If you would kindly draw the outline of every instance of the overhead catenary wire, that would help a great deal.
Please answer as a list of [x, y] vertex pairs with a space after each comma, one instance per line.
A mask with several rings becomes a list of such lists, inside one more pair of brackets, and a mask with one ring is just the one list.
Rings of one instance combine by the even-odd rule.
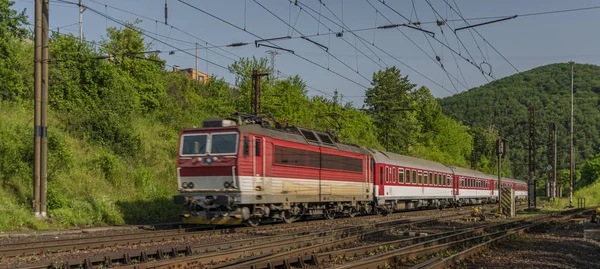
[[[443, 89], [448, 92], [452, 94], [454, 94], [453, 92], [446, 88], [445, 87], [434, 80], [425, 75], [404, 62], [397, 57], [394, 56], [385, 50], [374, 44], [370, 44], [382, 53], [393, 59], [402, 65], [406, 67], [419, 75], [427, 80]], [[316, 13], [316, 11], [308, 6], [304, 5], [300, 2], [298, 2], [298, 4], [313, 12], [314, 13]], [[338, 23], [327, 17], [323, 16], [323, 18], [337, 25], [342, 28], [344, 28], [344, 27], [338, 24]], [[356, 37], [368, 43], [368, 41], [359, 35], [356, 35]]]
[[[146, 16], [136, 13], [123, 9], [113, 6], [102, 3], [95, 0], [88, 0], [91, 2], [119, 11], [142, 18], [146, 19], [160, 23], [166, 26], [168, 26], [192, 38], [200, 41], [203, 43], [208, 43], [209, 45], [214, 47], [237, 58], [241, 58], [240, 56], [234, 53], [216, 46], [213, 44], [188, 32], [183, 30], [178, 27], [171, 24], [167, 24], [157, 19]], [[211, 50], [211, 52], [231, 60], [232, 58], [223, 55], [217, 52]], [[190, 44], [195, 44], [195, 42], [186, 41]], [[204, 46], [200, 48], [205, 49]], [[59, 0], [52, 0], [57, 1]]]
[[[488, 61], [475, 37], [473, 34], [471, 29], [469, 29], [469, 32], [477, 48], [480, 53], [481, 57], [483, 58], [483, 62], [488, 62]], [[442, 17], [440, 13], [434, 8], [430, 1], [431, 0], [425, 0], [426, 2], [430, 7], [434, 13], [434, 15], [436, 15], [440, 17], [440, 21], [446, 24], [444, 17]], [[490, 74], [489, 74], [490, 76], [492, 75]], [[457, 37], [458, 39], [458, 34]]]
[[[515, 66], [501, 53], [476, 30], [477, 29], [472, 28], [472, 30], [476, 33], [497, 53], [512, 67], [518, 72], [520, 72], [518, 68]], [[464, 18], [462, 14], [459, 9], [458, 11], [458, 6], [454, 0], [453, 1], [456, 6], [457, 6], [455, 10], [454, 8], [447, 0], [443, 0], [450, 8], [453, 11], [468, 25], [469, 25], [468, 21], [464, 19]], [[469, 32], [471, 29], [470, 27]]]
[[[232, 23], [215, 15], [195, 6], [190, 4], [183, 0], [177, 0], [180, 2], [198, 11], [211, 17], [239, 30], [247, 33], [257, 38], [258, 39], [263, 40], [265, 39], [261, 37]], [[367, 87], [347, 77], [322, 65], [311, 60], [296, 53], [292, 54], [293, 55], [306, 61], [312, 64], [328, 71], [355, 84], [361, 87], [366, 89]], [[275, 46], [277, 45], [271, 42], [267, 42]]]
[[[442, 61], [444, 60], [443, 55], [443, 47], [442, 49], [442, 56], [438, 61], [440, 68], [444, 71], [446, 75], [456, 92], [457, 93], [459, 93], [458, 88], [457, 90], [456, 86], [452, 80], [451, 75], [449, 73], [445, 68]], [[436, 56], [436, 60], [438, 59], [437, 57], [437, 53], [430, 41], [426, 33], [422, 31], [422, 33], [425, 39]], [[418, 15], [416, 9], [414, 5], [414, 0], [412, 1], [413, 7], [413, 11], [414, 15], [418, 22]], [[464, 84], [460, 83], [460, 82], [456, 77], [455, 79], [458, 83], [463, 85], [467, 90], [469, 88]], [[421, 26], [420, 25], [417, 27], [421, 29]]]
[[[479, 65], [477, 65], [473, 58], [460, 39], [459, 40], [462, 45], [471, 59], [466, 58], [466, 57], [459, 53], [451, 47], [443, 42], [437, 38], [433, 36], [429, 36], [429, 38], [431, 38], [439, 43], [443, 46], [445, 47], [453, 53], [454, 53], [469, 63], [480, 71], [481, 71], [485, 79], [489, 82], [489, 79], [487, 78]], [[381, 2], [380, 3], [382, 4], [392, 11], [400, 16], [406, 20], [410, 23], [414, 23], [409, 20], [409, 19], [393, 8], [385, 3]], [[371, 4], [369, 0], [366, 0], [372, 7], [376, 9], [376, 7], [372, 4]], [[387, 19], [387, 17], [383, 16], [388, 20], [391, 24], [391, 20]], [[422, 48], [421, 48], [413, 42], [413, 44], [414, 44], [422, 50]], [[420, 23], [416, 23], [420, 28]], [[405, 35], [404, 33], [400, 31], [403, 35]], [[440, 21], [436, 21], [437, 24]]]
[[[341, 19], [324, 3], [321, 1], [318, 2], [320, 3], [319, 7], [323, 6], [324, 7], [337, 19], [341, 22], [341, 25], [334, 22], [334, 24], [343, 29], [344, 31], [349, 32], [356, 38], [358, 37], [356, 33], [349, 28], [343, 20], [343, 18]], [[375, 53], [370, 47], [365, 44], [369, 42], [367, 42], [361, 38], [359, 38], [360, 42], [372, 53], [377, 57], [379, 61], [383, 63], [387, 68], [389, 66], [383, 61], [382, 61], [380, 56]], [[372, 44], [374, 44], [375, 36], [374, 37]], [[299, 2], [300, 5], [307, 6], [303, 4]], [[366, 56], [366, 55], [360, 51], [362, 54]], [[328, 20], [332, 22], [334, 21], [330, 20]], [[340, 37], [343, 39], [343, 36]]]
[[[374, 60], [366, 54], [361, 50], [358, 49], [354, 43], [354, 45], [345, 39], [343, 35], [339, 37], [347, 44], [352, 47], [358, 52], [359, 52], [370, 60], [381, 68], [384, 68], [380, 63]], [[301, 7], [299, 7], [301, 12], [302, 11], [303, 11], [315, 20], [317, 21], [318, 25], [323, 25], [331, 34], [333, 31], [326, 24], [322, 23], [320, 19], [318, 19], [312, 14], [305, 10]], [[370, 48], [365, 45], [377, 58], [378, 56], [378, 60], [381, 61], [381, 57], [380, 57], [373, 52]], [[321, 17], [328, 19], [323, 15], [321, 14]], [[383, 62], [386, 67], [389, 66], [384, 62]], [[343, 29], [346, 29], [346, 27], [343, 27], [339, 26]], [[352, 33], [355, 37], [356, 39], [356, 34]], [[299, 6], [302, 3], [298, 2]], [[364, 46], [364, 41], [361, 40], [361, 43], [362, 41]]]
[[[451, 81], [450, 77], [452, 77], [460, 84], [464, 87], [466, 88], [466, 86], [464, 85], [457, 79], [452, 75], [448, 73], [448, 72], [437, 60], [432, 57], [420, 46], [403, 32], [400, 29], [396, 28], [398, 31], [414, 45], [427, 56], [442, 69], [442, 70], [449, 78]], [[381, 16], [385, 19], [390, 23], [392, 23], [392, 21], [380, 11]], [[392, 8], [388, 6], [390, 9], [402, 17], [406, 19], [409, 19], [404, 16]], [[378, 10], [369, 0], [365, 0], [373, 9]], [[439, 86], [441, 87], [452, 94], [455, 94], [441, 85]], [[453, 85], [456, 92], [457, 94], [458, 92], [454, 84]], [[435, 40], [435, 37], [431, 37], [434, 38]]]
[[[325, 50], [329, 55], [342, 64], [351, 70], [355, 72], [361, 77], [367, 81], [371, 81], [370, 79], [361, 74], [356, 70], [351, 67], [346, 63], [345, 62], [340, 60], [339, 58], [332, 54], [327, 50]], [[285, 24], [286, 24], [290, 25], [284, 20], [263, 5], [261, 4], [256, 0], [254, 0], [254, 2], [265, 10], [272, 15]], [[302, 36], [304, 36], [304, 34], [298, 30], [295, 26], [291, 26], [292, 30], [296, 32]]]
[[[166, 45], [175, 49], [183, 52], [193, 57], [195, 57], [213, 65], [221, 68], [225, 70], [230, 71], [228, 67], [222, 65], [197, 56], [181, 49], [173, 45], [167, 43], [161, 40], [154, 37], [146, 32], [146, 30], [139, 28], [133, 26], [108, 15], [88, 6], [82, 5], [92, 12], [125, 27], [133, 30], [138, 31], [143, 35], [160, 43]], [[64, 0], [54, 0], [56, 1], [71, 4], [78, 5], [80, 4]]]

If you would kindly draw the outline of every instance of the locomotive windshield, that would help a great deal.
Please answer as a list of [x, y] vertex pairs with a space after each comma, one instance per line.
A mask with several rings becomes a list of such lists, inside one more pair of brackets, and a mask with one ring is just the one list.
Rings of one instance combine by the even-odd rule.
[[211, 141], [211, 145], [210, 154], [233, 154], [237, 153], [237, 141], [238, 133], [228, 133], [220, 134], [212, 134]]
[[236, 133], [216, 133], [214, 134], [187, 134], [182, 136], [182, 141], [181, 156], [208, 155], [206, 154], [218, 155], [237, 154], [238, 134]]
[[199, 134], [197, 135], [184, 135], [182, 138], [182, 144], [181, 155], [202, 155], [206, 154], [207, 146], [207, 142], [208, 134]]

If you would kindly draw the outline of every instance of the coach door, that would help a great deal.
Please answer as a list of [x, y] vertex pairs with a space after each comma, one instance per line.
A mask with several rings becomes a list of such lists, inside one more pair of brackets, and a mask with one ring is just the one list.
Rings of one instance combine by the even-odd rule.
[[460, 184], [460, 180], [458, 176], [456, 175], [454, 175], [452, 176], [453, 180], [453, 192], [455, 196], [459, 196]]
[[365, 180], [364, 185], [365, 195], [363, 195], [367, 197], [367, 200], [370, 196], [369, 197], [370, 191], [370, 184], [372, 181], [371, 174], [371, 160], [370, 156], [366, 156], [366, 161], [363, 167], [367, 168], [362, 172], [365, 173]]
[[252, 162], [253, 168], [252, 166], [253, 172], [253, 184], [255, 188], [259, 187], [264, 189], [263, 183], [265, 167], [266, 162], [265, 161], [265, 139], [260, 137], [252, 136], [252, 156], [253, 160]]
[[384, 194], [384, 182], [383, 184], [386, 174], [387, 176], [388, 171], [385, 171], [390, 168], [383, 166], [385, 165], [381, 165], [378, 169], [379, 169], [377, 187], [379, 196], [383, 196]]

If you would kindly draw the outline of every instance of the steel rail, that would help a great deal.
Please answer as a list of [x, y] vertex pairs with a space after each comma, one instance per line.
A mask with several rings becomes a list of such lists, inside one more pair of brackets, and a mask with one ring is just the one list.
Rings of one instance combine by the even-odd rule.
[[288, 266], [301, 266], [306, 263], [317, 264], [325, 264], [333, 261], [337, 259], [355, 258], [373, 253], [383, 248], [389, 250], [405, 248], [412, 245], [450, 238], [454, 236], [463, 236], [481, 233], [486, 230], [499, 226], [511, 225], [508, 223], [502, 223], [500, 224], [485, 225], [478, 227], [467, 228], [462, 230], [445, 232], [437, 234], [402, 239], [365, 245], [347, 249], [336, 250], [344, 247], [342, 244], [338, 245], [317, 245], [291, 252], [282, 253], [271, 257], [267, 257], [239, 264], [233, 268], [252, 268], [256, 269], [267, 268], [275, 268], [282, 266], [285, 268], [291, 268]]
[[[0, 247], [0, 257], [8, 257], [21, 256], [41, 253], [46, 254], [61, 251], [81, 250], [156, 242], [162, 242], [172, 240], [184, 240], [208, 235], [240, 233], [259, 234], [263, 231], [272, 234], [276, 231], [284, 231], [291, 228], [317, 225], [321, 223], [333, 223], [337, 220], [320, 220], [281, 225], [277, 224], [257, 227], [242, 227], [192, 232], [185, 230], [161, 231], [121, 235], [97, 236], [82, 238], [75, 238], [55, 240], [38, 241], [25, 243], [14, 243]], [[158, 260], [168, 257], [175, 258], [195, 254], [239, 248], [260, 244], [266, 244], [283, 238], [274, 234], [258, 238], [254, 238], [196, 248], [186, 246], [168, 249], [157, 249], [145, 251], [132, 251], [105, 256], [97, 256], [82, 260], [71, 260], [64, 263], [68, 267], [70, 265], [102, 264], [121, 263], [128, 264], [132, 261], [145, 261]], [[395, 225], [412, 225], [439, 219], [440, 215], [431, 217], [396, 219], [377, 223], [357, 225], [349, 227], [341, 226], [318, 232], [295, 232], [294, 237], [284, 242], [298, 241], [305, 236], [309, 237], [317, 234], [321, 237], [338, 233], [345, 233], [348, 237], [352, 232], [357, 233], [378, 228], [391, 227]], [[442, 218], [453, 217], [457, 216], [454, 210], [447, 214], [443, 214]], [[421, 211], [411, 211], [407, 213], [421, 213]], [[468, 209], [460, 212], [469, 213]], [[41, 267], [48, 268], [47, 264]]]
[[[528, 229], [531, 229], [544, 223], [539, 222], [529, 226], [524, 229], [521, 229], [513, 231], [491, 240], [474, 246], [448, 257], [440, 259], [435, 262], [419, 267], [420, 268], [434, 269], [443, 268], [447, 268], [456, 263], [460, 261], [465, 260], [482, 252], [490, 248], [490, 246], [497, 245], [509, 240], [516, 235], [524, 232]], [[584, 209], [582, 210], [572, 210], [575, 212], [567, 211], [572, 214], [561, 214], [558, 216], [562, 217], [576, 215], [583, 215], [587, 212], [591, 212], [591, 209]]]

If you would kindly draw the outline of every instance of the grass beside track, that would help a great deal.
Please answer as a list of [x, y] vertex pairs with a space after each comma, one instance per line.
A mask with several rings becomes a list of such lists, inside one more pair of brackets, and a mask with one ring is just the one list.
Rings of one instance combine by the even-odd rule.
[[142, 154], [126, 158], [118, 155], [104, 146], [85, 142], [87, 138], [74, 136], [67, 132], [71, 126], [50, 110], [49, 118], [50, 129], [48, 140], [49, 153], [48, 168], [48, 211], [51, 218], [47, 221], [41, 221], [33, 217], [31, 209], [32, 191], [31, 184], [32, 180], [33, 134], [33, 107], [0, 101], [0, 182], [0, 231], [55, 229], [77, 227], [174, 221], [180, 212], [180, 208], [172, 203], [171, 197], [176, 191], [176, 179], [174, 173], [176, 154], [173, 150], [177, 144], [177, 131], [169, 129], [148, 119], [136, 119], [132, 127], [142, 136], [139, 138]]

